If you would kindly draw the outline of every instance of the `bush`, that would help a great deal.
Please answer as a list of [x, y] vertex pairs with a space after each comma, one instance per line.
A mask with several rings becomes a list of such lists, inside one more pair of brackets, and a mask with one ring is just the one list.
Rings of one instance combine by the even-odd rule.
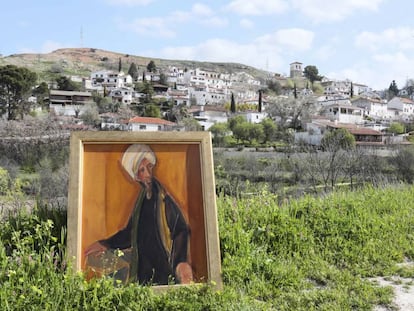
[[0, 168], [0, 195], [5, 195], [9, 192], [10, 184], [10, 178], [9, 174], [7, 170], [1, 167]]

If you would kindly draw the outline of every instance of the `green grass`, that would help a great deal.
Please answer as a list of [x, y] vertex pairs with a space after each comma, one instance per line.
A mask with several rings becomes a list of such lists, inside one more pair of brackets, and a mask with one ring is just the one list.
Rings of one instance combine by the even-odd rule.
[[382, 189], [367, 188], [356, 192], [337, 192], [323, 198], [305, 197], [278, 205], [278, 198], [264, 190], [255, 197], [237, 199], [230, 197], [217, 197], [222, 265], [223, 289], [217, 292], [207, 285], [184, 288], [155, 295], [150, 288], [133, 284], [126, 286], [114, 286], [111, 279], [102, 279], [86, 282], [81, 274], [73, 272], [65, 259], [65, 230], [61, 231], [64, 211], [52, 211], [46, 207], [36, 208], [32, 214], [18, 213], [10, 216], [0, 224], [0, 304], [4, 310], [230, 310], [371, 310], [377, 305], [392, 306], [392, 291], [390, 287], [381, 287], [370, 281], [368, 277], [381, 276], [394, 276], [413, 277], [413, 267], [397, 265], [414, 257], [414, 187], [402, 186]]

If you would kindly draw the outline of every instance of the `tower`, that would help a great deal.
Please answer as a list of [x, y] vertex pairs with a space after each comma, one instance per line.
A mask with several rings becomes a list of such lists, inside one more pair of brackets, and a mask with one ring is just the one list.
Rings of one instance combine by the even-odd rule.
[[290, 64], [290, 78], [297, 78], [302, 77], [303, 74], [302, 63], [298, 62], [294, 62]]

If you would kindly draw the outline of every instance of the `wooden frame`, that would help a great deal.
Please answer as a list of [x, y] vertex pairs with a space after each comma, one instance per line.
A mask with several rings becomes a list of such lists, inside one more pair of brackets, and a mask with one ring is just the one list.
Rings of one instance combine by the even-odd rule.
[[[74, 261], [75, 270], [83, 271], [90, 277], [107, 273], [107, 270], [91, 269], [88, 265], [90, 256], [85, 254], [90, 244], [105, 239], [126, 227], [136, 208], [138, 193], [143, 192], [144, 186], [133, 180], [120, 159], [125, 155], [132, 145], [145, 145], [151, 148], [157, 159], [152, 173], [177, 203], [181, 210], [190, 230], [187, 253], [193, 276], [191, 284], [204, 283], [213, 283], [218, 289], [222, 286], [215, 189], [211, 136], [209, 132], [102, 132], [72, 132], [70, 142], [70, 171], [68, 205], [68, 254]], [[153, 284], [154, 289], [164, 289], [182, 285], [169, 282], [168, 285]], [[124, 263], [121, 259], [117, 264], [122, 266]]]

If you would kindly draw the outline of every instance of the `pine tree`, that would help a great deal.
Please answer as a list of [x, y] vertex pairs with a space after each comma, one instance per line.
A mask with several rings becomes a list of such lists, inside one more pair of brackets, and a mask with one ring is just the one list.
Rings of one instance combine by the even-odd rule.
[[389, 95], [389, 99], [391, 99], [396, 96], [398, 95], [399, 91], [398, 87], [395, 81], [396, 80], [392, 80], [392, 82], [389, 87], [388, 91]]
[[138, 77], [138, 69], [135, 63], [133, 62], [132, 62], [129, 68], [128, 73], [135, 81]]
[[294, 98], [297, 99], [297, 87], [295, 82], [294, 85]]
[[259, 94], [258, 107], [258, 112], [262, 112], [262, 90], [259, 90]]
[[351, 81], [350, 92], [350, 96], [352, 99], [354, 95], [353, 84]]
[[234, 95], [235, 94], [231, 93], [231, 102], [230, 111], [233, 113], [237, 112], [236, 111], [236, 106], [235, 102]]
[[122, 62], [120, 57], [119, 59], [118, 68], [118, 72], [121, 72], [122, 70]]

